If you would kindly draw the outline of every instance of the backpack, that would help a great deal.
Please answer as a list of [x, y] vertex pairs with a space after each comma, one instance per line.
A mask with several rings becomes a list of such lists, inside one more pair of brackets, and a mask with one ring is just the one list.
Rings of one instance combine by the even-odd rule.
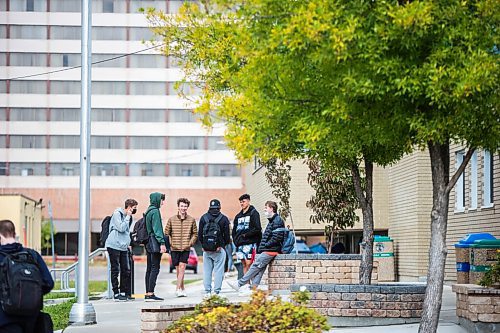
[[283, 242], [281, 246], [281, 249], [280, 253], [284, 254], [288, 254], [292, 253], [295, 246], [295, 241], [296, 243], [294, 232], [291, 230], [287, 228], [278, 228], [272, 231], [275, 232], [285, 232]]
[[132, 238], [135, 243], [142, 244], [147, 244], [148, 240], [148, 234], [146, 226], [146, 217], [147, 213], [143, 213], [143, 217], [140, 219], [135, 223], [132, 235], [133, 238]]
[[41, 272], [32, 250], [25, 249], [16, 253], [7, 253], [0, 251], [5, 257], [0, 264], [0, 301], [3, 311], [9, 315], [24, 316], [34, 316], [38, 314], [43, 306], [43, 293], [42, 289], [43, 281]]
[[203, 230], [202, 248], [207, 251], [216, 251], [219, 246], [221, 246], [220, 242], [221, 232], [219, 222], [222, 218], [224, 214], [220, 214], [213, 222], [209, 220], [205, 214], [203, 217], [205, 224]]
[[[102, 220], [101, 225], [101, 231], [100, 235], [99, 244], [102, 246], [100, 247], [105, 247], [105, 244], [107, 239], [109, 235], [111, 218], [113, 216], [107, 216]], [[123, 218], [123, 214], [124, 213], [120, 212], [122, 218]]]

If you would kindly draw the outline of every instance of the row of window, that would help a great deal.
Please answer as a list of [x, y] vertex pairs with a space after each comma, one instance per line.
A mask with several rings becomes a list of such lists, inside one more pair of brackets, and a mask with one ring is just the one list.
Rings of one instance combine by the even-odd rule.
[[[468, 209], [471, 210], [477, 209], [478, 205], [478, 200], [479, 184], [478, 180], [479, 176], [482, 176], [482, 191], [481, 195], [483, 207], [490, 207], [493, 203], [494, 198], [493, 183], [494, 165], [493, 160], [494, 156], [489, 151], [485, 150], [478, 153], [477, 150], [472, 156], [469, 165], [460, 177], [455, 186], [455, 211], [460, 212], [464, 211], [467, 205], [466, 200], [468, 193]], [[455, 170], [462, 164], [464, 157], [464, 152], [460, 151], [455, 154]], [[479, 158], [482, 158], [482, 169], [479, 163]]]
[[[184, 2], [193, 3], [193, 0], [91, 0], [92, 13], [138, 13], [140, 8], [144, 8], [153, 7], [166, 13], [178, 13], [179, 9]], [[11, 11], [42, 12], [81, 12], [81, 0], [2, 0], [0, 3], [0, 11], [5, 11], [8, 9]]]
[[[162, 55], [150, 54], [135, 54], [131, 55], [115, 54], [92, 54], [92, 67], [121, 68], [179, 68], [179, 61], [174, 57], [167, 57]], [[45, 53], [0, 53], [0, 66], [29, 66], [52, 67], [73, 67], [81, 65], [81, 54]]]
[[[93, 81], [91, 87], [93, 95], [177, 95], [181, 93], [185, 95], [201, 95], [201, 88], [195, 84], [170, 82], [133, 82], [113, 81], [107, 82], [97, 81]], [[5, 81], [0, 81], [0, 93], [23, 94], [80, 94], [81, 90], [81, 81], [21, 81], [15, 80], [8, 83]]]
[[[176, 122], [190, 123], [198, 121], [199, 117], [190, 110], [178, 109], [171, 109], [167, 110], [163, 109], [107, 109], [93, 108], [90, 113], [92, 121], [126, 122], [128, 118], [128, 122], [165, 122], [178, 123]], [[0, 121], [80, 121], [81, 110], [74, 108], [55, 108], [51, 109], [41, 108], [11, 108], [8, 110], [5, 108], [0, 108]]]
[[[208, 137], [205, 145], [205, 137], [180, 137], [172, 136], [168, 137], [138, 136], [91, 136], [91, 148], [98, 149], [158, 149], [162, 150], [166, 149], [173, 150], [226, 150], [227, 148], [222, 137]], [[80, 149], [80, 137], [76, 135], [53, 135], [49, 136], [41, 135], [0, 135], [0, 148], [50, 149]]]
[[[237, 165], [231, 164], [174, 164], [152, 163], [92, 163], [90, 170], [91, 176], [147, 176], [164, 177], [168, 176], [191, 177], [236, 177], [240, 176], [240, 170]], [[0, 162], [0, 175], [7, 176], [78, 176], [80, 173], [80, 165], [77, 163], [12, 163]]]

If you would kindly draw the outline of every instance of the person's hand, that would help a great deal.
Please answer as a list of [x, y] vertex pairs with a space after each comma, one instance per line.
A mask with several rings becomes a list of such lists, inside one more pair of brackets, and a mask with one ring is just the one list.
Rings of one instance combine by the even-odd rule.
[[132, 214], [132, 210], [133, 210], [130, 206], [128, 209], [127, 207], [126, 214], [126, 215], [131, 216]]
[[160, 253], [166, 253], [167, 251], [166, 247], [163, 243], [161, 246], [160, 244]]
[[218, 247], [216, 251], [217, 252], [221, 252], [219, 251], [223, 248], [219, 247]]

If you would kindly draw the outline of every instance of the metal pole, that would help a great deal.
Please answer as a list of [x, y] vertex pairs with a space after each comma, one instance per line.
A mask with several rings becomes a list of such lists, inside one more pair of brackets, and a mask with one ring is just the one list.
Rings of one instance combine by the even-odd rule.
[[82, 0], [81, 15], [81, 107], [80, 134], [80, 165], [79, 220], [78, 267], [77, 274], [77, 278], [75, 282], [77, 290], [77, 302], [71, 308], [69, 319], [69, 324], [80, 325], [96, 324], [96, 316], [94, 308], [88, 301], [88, 282], [89, 270], [88, 261], [89, 257], [90, 193], [90, 119], [91, 97], [91, 6], [90, 0]]
[[[51, 203], [49, 200], [48, 205], [48, 209], [50, 220], [51, 243], [52, 257], [52, 268], [55, 269], [56, 265], [55, 251], [54, 236], [54, 232], [53, 217]], [[53, 270], [53, 278], [55, 281], [56, 275], [55, 270]]]

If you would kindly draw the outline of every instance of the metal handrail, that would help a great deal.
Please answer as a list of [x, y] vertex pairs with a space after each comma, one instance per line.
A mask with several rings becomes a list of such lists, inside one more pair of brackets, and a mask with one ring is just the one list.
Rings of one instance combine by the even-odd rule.
[[[70, 274], [76, 270], [78, 266], [78, 261], [65, 268], [50, 268], [49, 270], [54, 278], [56, 277], [56, 273], [59, 272], [61, 273], [60, 278], [60, 282], [61, 286], [60, 291], [63, 292], [72, 292], [76, 293], [77, 287], [76, 285], [77, 281], [75, 278], [75, 288], [70, 288]], [[108, 254], [106, 248], [99, 248], [89, 254], [89, 261], [102, 253]], [[110, 289], [111, 291], [110, 284], [110, 278], [108, 274], [107, 292], [109, 296], [111, 294]], [[110, 266], [109, 257], [106, 255], [107, 264], [108, 268], [108, 272], [110, 271]]]

